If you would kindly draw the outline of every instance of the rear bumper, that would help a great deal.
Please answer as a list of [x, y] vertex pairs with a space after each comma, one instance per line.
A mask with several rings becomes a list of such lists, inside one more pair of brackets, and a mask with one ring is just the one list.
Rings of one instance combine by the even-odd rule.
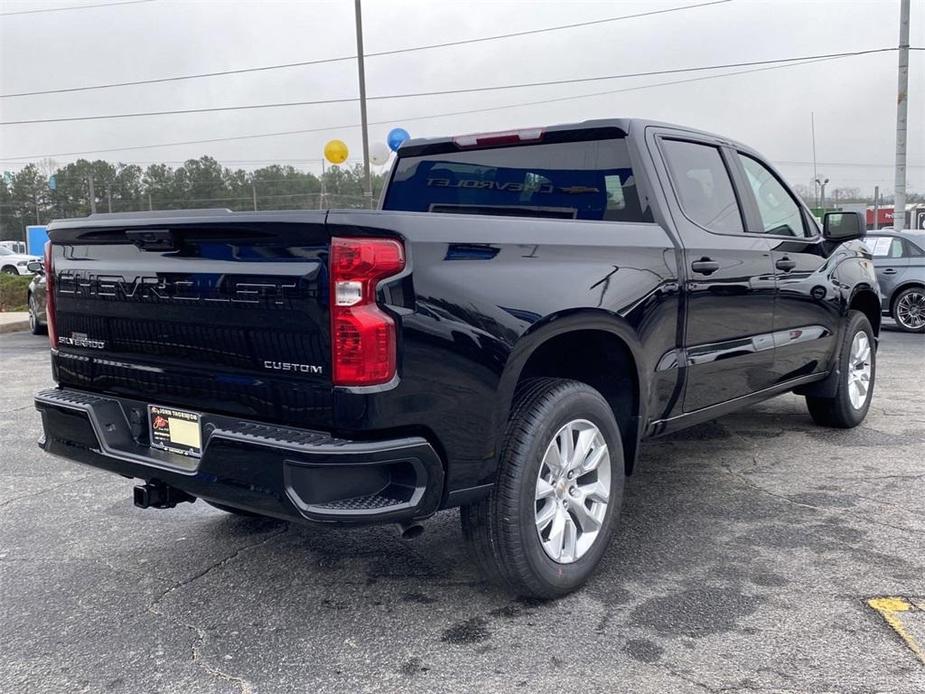
[[146, 402], [102, 396], [70, 389], [50, 389], [35, 394], [35, 406], [42, 416], [44, 435], [40, 445], [46, 452], [128, 477], [161, 482], [200, 498], [274, 517], [330, 523], [372, 523], [423, 518], [436, 511], [443, 494], [444, 474], [442, 462], [431, 445], [420, 436], [367, 442], [337, 439], [324, 432], [272, 425], [205, 413], [201, 415], [202, 457], [196, 458], [149, 447]]

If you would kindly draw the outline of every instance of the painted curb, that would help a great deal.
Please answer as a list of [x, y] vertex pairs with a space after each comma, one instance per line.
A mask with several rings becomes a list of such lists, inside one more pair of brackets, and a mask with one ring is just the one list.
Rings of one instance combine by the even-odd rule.
[[28, 318], [20, 321], [0, 324], [0, 334], [4, 334], [9, 333], [29, 330], [30, 328]]

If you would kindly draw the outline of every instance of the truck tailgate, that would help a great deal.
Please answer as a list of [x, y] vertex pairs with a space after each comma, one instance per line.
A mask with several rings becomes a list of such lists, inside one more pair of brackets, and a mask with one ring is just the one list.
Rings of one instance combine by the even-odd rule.
[[215, 216], [174, 220], [139, 219], [137, 224], [93, 219], [53, 226], [51, 231], [58, 351], [53, 360], [60, 384], [140, 399], [148, 402], [253, 418], [300, 426], [330, 424], [332, 401], [327, 261], [330, 242], [323, 213], [300, 213], [297, 220], [238, 219], [222, 223]]

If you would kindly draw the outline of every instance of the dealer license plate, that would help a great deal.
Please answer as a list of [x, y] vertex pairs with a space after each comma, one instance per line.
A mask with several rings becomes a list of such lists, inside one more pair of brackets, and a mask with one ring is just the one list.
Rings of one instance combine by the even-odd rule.
[[201, 456], [201, 439], [200, 414], [168, 407], [149, 405], [150, 446], [188, 456], [197, 457]]

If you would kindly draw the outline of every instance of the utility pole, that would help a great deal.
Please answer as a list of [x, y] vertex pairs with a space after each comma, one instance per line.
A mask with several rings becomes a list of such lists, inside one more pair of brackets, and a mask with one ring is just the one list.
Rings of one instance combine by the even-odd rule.
[[151, 211], [153, 210], [153, 206], [151, 193], [148, 193], [148, 199], [149, 207], [149, 211]]
[[355, 0], [356, 33], [360, 107], [364, 166], [366, 206], [369, 210], [372, 206], [372, 188], [369, 155], [369, 145], [367, 115], [365, 78], [361, 0]]
[[812, 144], [813, 166], [813, 171], [814, 189], [815, 193], [814, 197], [815, 201], [815, 207], [819, 208], [819, 201], [818, 178], [816, 162], [816, 145], [814, 121], [814, 112], [811, 112], [811, 128]]
[[879, 207], [880, 197], [879, 186], [875, 186], [874, 191], [873, 218], [873, 229], [875, 230], [879, 229], [878, 221], [879, 217]]
[[251, 182], [253, 205], [253, 210], [256, 211], [258, 210], [257, 203], [257, 196], [255, 182], [252, 177]]
[[819, 206], [824, 212], [825, 208], [825, 187], [829, 181], [828, 177], [821, 181], [817, 178], [815, 182], [819, 186], [821, 187], [821, 194], [818, 207]]
[[94, 181], [92, 173], [89, 176], [89, 194], [90, 200], [91, 214], [96, 214], [96, 206], [94, 186]]
[[901, 229], [905, 227], [906, 179], [907, 110], [908, 100], [909, 44], [910, 0], [901, 0], [900, 7], [900, 29], [898, 53], [898, 82], [896, 132], [894, 219], [894, 228]]
[[107, 204], [109, 213], [112, 213], [112, 205], [111, 188], [111, 184], [107, 184], [106, 187]]

